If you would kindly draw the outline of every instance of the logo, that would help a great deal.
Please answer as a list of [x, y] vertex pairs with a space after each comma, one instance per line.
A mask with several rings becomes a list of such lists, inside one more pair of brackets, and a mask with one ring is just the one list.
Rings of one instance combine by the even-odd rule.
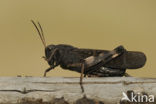
[[154, 102], [155, 100], [154, 99], [154, 95], [149, 95], [143, 94], [137, 93], [139, 94], [134, 94], [134, 92], [131, 92], [128, 97], [127, 94], [124, 92], [122, 93], [123, 97], [121, 100], [122, 101], [135, 102], [139, 102], [137, 103], [144, 102]]

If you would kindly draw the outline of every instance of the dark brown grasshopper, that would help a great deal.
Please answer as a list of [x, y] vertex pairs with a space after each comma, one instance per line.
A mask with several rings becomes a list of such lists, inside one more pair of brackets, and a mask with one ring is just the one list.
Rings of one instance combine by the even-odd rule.
[[86, 76], [107, 77], [124, 76], [126, 73], [126, 69], [136, 69], [144, 66], [145, 62], [146, 62], [146, 58], [145, 54], [141, 52], [131, 51], [126, 51], [123, 46], [120, 46], [111, 51], [107, 50], [86, 49], [85, 49], [74, 47], [70, 45], [61, 44], [57, 45], [52, 44], [47, 46], [45, 40], [42, 28], [39, 22], [38, 23], [39, 29], [33, 20], [32, 22], [37, 30], [40, 37], [45, 48], [45, 59], [48, 63], [51, 66], [46, 70], [45, 71], [44, 76], [46, 76], [46, 73], [58, 66], [59, 66], [60, 64], [61, 68], [66, 69], [73, 71], [75, 71], [81, 73], [80, 82], [81, 86], [82, 84], [83, 73], [85, 77]]

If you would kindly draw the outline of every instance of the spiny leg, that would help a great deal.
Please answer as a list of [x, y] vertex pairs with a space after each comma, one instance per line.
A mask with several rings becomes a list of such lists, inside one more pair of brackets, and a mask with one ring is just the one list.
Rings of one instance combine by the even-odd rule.
[[50, 68], [46, 69], [44, 73], [44, 77], [46, 77], [46, 73], [55, 68], [57, 65], [53, 65], [55, 66], [50, 66]]
[[[83, 83], [83, 77], [85, 66], [85, 62], [81, 62], [83, 63], [77, 63], [69, 64], [66, 66], [71, 67], [81, 67], [81, 71], [80, 80], [80, 86], [83, 94], [84, 90]], [[85, 95], [84, 94], [84, 96], [85, 96]]]
[[124, 76], [127, 77], [133, 77], [127, 73], [125, 73]]
[[46, 73], [50, 71], [51, 69], [52, 71], [52, 67], [51, 67], [47, 69], [46, 69], [44, 73], [44, 77], [46, 77]]
[[83, 61], [81, 68], [81, 72], [80, 81], [80, 86], [83, 94], [84, 91], [83, 82], [83, 80], [84, 68], [84, 63]]

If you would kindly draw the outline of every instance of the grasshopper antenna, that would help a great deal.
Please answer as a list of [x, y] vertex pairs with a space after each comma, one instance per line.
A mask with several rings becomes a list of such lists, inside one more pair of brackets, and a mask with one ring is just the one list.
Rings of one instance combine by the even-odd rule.
[[38, 33], [43, 44], [46, 49], [46, 44], [43, 32], [43, 30], [39, 22], [38, 23], [39, 27], [41, 31], [41, 33], [39, 30], [37, 26], [33, 20], [31, 20], [31, 21], [35, 27]]
[[40, 27], [42, 38], [46, 46], [46, 43], [43, 31], [42, 27], [38, 21], [39, 28]]

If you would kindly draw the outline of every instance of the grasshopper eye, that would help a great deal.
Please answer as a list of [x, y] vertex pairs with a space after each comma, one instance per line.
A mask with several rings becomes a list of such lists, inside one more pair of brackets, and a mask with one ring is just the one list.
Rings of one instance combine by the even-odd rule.
[[51, 49], [50, 47], [46, 47], [48, 48], [46, 49], [48, 52], [52, 50]]

